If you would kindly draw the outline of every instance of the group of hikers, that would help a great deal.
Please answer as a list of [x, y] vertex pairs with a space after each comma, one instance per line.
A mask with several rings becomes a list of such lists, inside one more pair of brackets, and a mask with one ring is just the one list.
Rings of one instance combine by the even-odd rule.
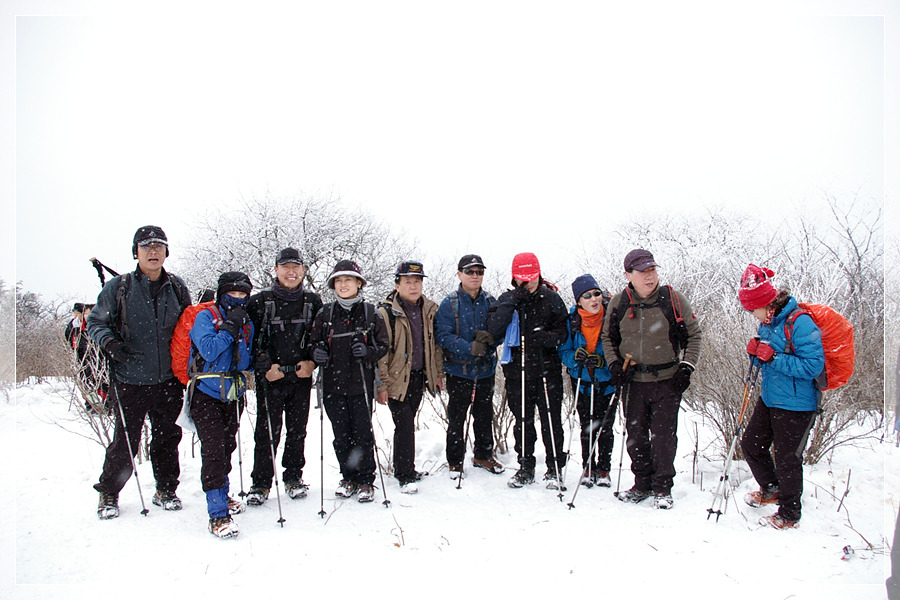
[[[672, 509], [679, 406], [700, 358], [702, 329], [687, 296], [659, 281], [658, 264], [647, 249], [633, 249], [622, 261], [627, 287], [611, 297], [590, 274], [579, 275], [571, 284], [575, 304], [568, 309], [554, 285], [543, 278], [538, 258], [533, 253], [517, 253], [512, 262], [510, 288], [495, 298], [481, 287], [487, 267], [480, 256], [468, 253], [458, 261], [459, 287], [438, 303], [423, 295], [424, 264], [411, 260], [402, 261], [394, 272], [395, 290], [375, 304], [363, 298], [367, 278], [354, 260], [338, 260], [325, 282], [336, 298], [327, 304], [305, 285], [307, 267], [296, 248], [283, 248], [274, 258], [274, 282], [256, 294], [247, 274], [233, 270], [219, 275], [215, 297], [189, 324], [190, 356], [188, 373], [174, 374], [169, 344], [192, 299], [183, 280], [162, 267], [170, 250], [162, 228], [146, 225], [135, 232], [132, 249], [138, 267], [106, 283], [86, 321], [88, 336], [110, 358], [110, 406], [119, 413], [98, 484], [100, 519], [119, 517], [118, 496], [132, 473], [145, 417], [151, 421], [150, 456], [157, 488], [151, 502], [167, 510], [180, 510], [178, 445], [186, 422], [196, 431], [201, 447], [201, 484], [206, 495], [210, 532], [223, 539], [239, 535], [233, 515], [266, 502], [276, 476], [276, 452], [284, 428], [283, 488], [293, 500], [306, 497], [304, 447], [314, 379], [334, 433], [333, 449], [342, 475], [334, 495], [364, 502], [374, 501], [377, 464], [372, 417], [376, 403], [388, 406], [393, 422], [393, 474], [403, 494], [415, 494], [424, 474], [415, 469], [415, 419], [424, 394], [448, 393], [446, 454], [449, 476], [459, 484], [464, 476], [469, 416], [474, 437], [471, 466], [497, 475], [506, 471], [495, 455], [493, 429], [495, 376], [498, 362], [503, 371], [506, 403], [515, 420], [513, 430], [518, 467], [507, 484], [516, 489], [535, 483], [536, 412], [545, 454], [544, 486], [562, 491], [568, 453], [564, 449], [563, 408], [564, 372], [570, 378], [580, 425], [581, 465], [579, 485], [609, 487], [615, 413], [621, 400], [634, 485], [615, 496], [626, 504], [648, 501], [657, 509]], [[741, 278], [739, 301], [759, 321], [758, 334], [746, 346], [750, 362], [762, 372], [761, 393], [740, 444], [760, 489], [744, 498], [752, 506], [779, 505], [778, 511], [760, 521], [779, 529], [795, 527], [800, 519], [802, 453], [815, 415], [818, 392], [813, 380], [825, 367], [819, 330], [811, 318], [797, 318], [789, 345], [783, 325], [797, 301], [772, 285], [772, 271], [751, 264]], [[230, 494], [229, 475], [251, 370], [257, 394], [254, 461], [246, 503]]]

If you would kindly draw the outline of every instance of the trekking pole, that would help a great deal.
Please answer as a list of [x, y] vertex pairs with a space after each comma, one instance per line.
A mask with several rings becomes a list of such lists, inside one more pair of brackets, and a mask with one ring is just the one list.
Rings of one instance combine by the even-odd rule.
[[521, 444], [519, 456], [519, 461], [520, 465], [523, 465], [525, 454], [525, 409], [526, 403], [525, 398], [526, 392], [525, 377], [526, 373], [525, 364], [525, 336], [523, 331], [520, 338], [521, 358], [521, 438]]
[[542, 378], [544, 390], [545, 402], [545, 406], [547, 413], [547, 418], [549, 425], [551, 441], [551, 458], [553, 461], [558, 487], [558, 496], [561, 503], [564, 497], [563, 492], [565, 488], [561, 477], [556, 450], [554, 429], [552, 415], [549, 398], [548, 386], [546, 378], [546, 373], [542, 373]]
[[364, 366], [361, 360], [359, 364], [364, 394], [369, 416], [370, 430], [372, 436], [375, 455], [378, 471], [384, 499], [382, 503], [388, 509], [391, 504], [387, 497], [383, 474], [378, 455], [378, 446], [375, 440], [375, 436], [373, 418], [374, 409], [369, 396], [367, 383], [366, 382]]
[[571, 451], [571, 447], [574, 437], [574, 414], [577, 408], [578, 398], [579, 397], [581, 381], [583, 373], [583, 364], [579, 369], [579, 373], [575, 389], [573, 405], [569, 413], [568, 418], [570, 423], [569, 440], [566, 450], [566, 464], [563, 471], [563, 480], [565, 480], [567, 476], [567, 470]]
[[737, 443], [742, 431], [742, 423], [758, 377], [761, 367], [756, 357], [752, 357], [748, 371], [745, 377], [745, 384], [743, 392], [741, 410], [739, 414], [736, 430], [725, 461], [723, 471], [718, 483], [711, 506], [708, 510], [707, 520], [714, 514], [716, 515], [716, 523], [724, 512], [723, 507], [725, 500], [725, 487], [729, 477], [729, 473]]
[[464, 437], [463, 460], [461, 464], [461, 470], [456, 489], [461, 489], [461, 485], [465, 470], [464, 466], [465, 462], [465, 454], [468, 445], [469, 423], [469, 418], [473, 409], [476, 396], [478, 378], [477, 380], [478, 370], [476, 364], [475, 377], [473, 381], [472, 392], [469, 404], [466, 411], [466, 416], [464, 424]]
[[316, 407], [320, 412], [320, 510], [318, 514], [321, 518], [325, 517], [327, 513], [324, 509], [324, 416], [322, 370], [321, 366], [317, 374], [316, 386], [318, 403]]
[[235, 407], [237, 419], [237, 432], [238, 452], [239, 472], [240, 486], [241, 490], [238, 497], [242, 498], [248, 494], [244, 490], [244, 483], [242, 465], [242, 449], [240, 431], [241, 416], [240, 405], [240, 397], [235, 402]]
[[284, 520], [280, 497], [279, 484], [277, 470], [277, 465], [275, 455], [275, 443], [273, 437], [271, 416], [268, 404], [268, 382], [263, 374], [261, 380], [262, 382], [263, 402], [266, 412], [269, 445], [273, 469], [273, 475], [276, 492], [276, 496], [279, 513], [279, 518], [277, 521], [283, 529]]
[[[614, 413], [622, 393], [622, 386], [619, 386], [614, 392], [609, 405], [604, 413], [604, 416], [598, 429], [596, 439], [592, 435], [589, 454], [589, 461], [592, 457], [595, 449], [595, 442], [599, 442], [599, 438], [602, 434], [604, 430], [602, 425], [608, 421], [610, 415]], [[574, 501], [581, 486], [577, 485], [570, 502], [567, 504], [570, 510], [575, 507]], [[623, 367], [623, 371], [627, 369], [633, 355], [627, 354], [625, 363]], [[593, 435], [593, 418], [591, 424], [591, 432]], [[620, 458], [620, 474], [621, 472], [621, 464], [622, 458]], [[592, 387], [592, 398], [593, 396], [593, 385]], [[618, 483], [617, 490], [616, 494], [618, 494]]]
[[112, 358], [110, 357], [109, 361], [110, 375], [110, 382], [112, 390], [115, 394], [119, 410], [120, 417], [126, 442], [128, 449], [132, 467], [139, 494], [140, 501], [142, 507], [141, 514], [146, 516], [149, 512], [145, 504], [134, 457], [135, 453], [131, 444], [124, 415], [123, 407], [116, 381]]
[[[625, 389], [625, 385], [618, 386], [616, 391], [620, 397], [624, 394], [625, 400], [621, 402], [623, 419], [624, 419], [622, 444], [620, 450], [620, 458], [618, 468], [618, 473], [616, 489], [613, 496], [618, 497], [619, 494], [624, 454], [626, 442], [627, 410], [627, 401], [630, 394], [630, 382], [626, 380], [627, 390]], [[623, 374], [626, 373], [628, 364], [632, 361], [632, 354], [626, 354], [626, 360], [623, 366]]]
[[595, 388], [593, 378], [591, 376], [590, 404], [589, 409], [589, 447], [587, 471], [588, 475], [589, 486], [592, 486], [592, 471], [594, 447], [594, 440], [595, 424], [594, 419], [595, 397]]

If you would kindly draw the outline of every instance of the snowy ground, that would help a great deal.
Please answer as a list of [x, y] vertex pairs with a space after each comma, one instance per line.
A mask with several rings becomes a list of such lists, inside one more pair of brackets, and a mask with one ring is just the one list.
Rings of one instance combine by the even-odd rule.
[[[182, 440], [181, 512], [170, 513], [149, 504], [154, 479], [148, 461], [138, 467], [149, 516], [143, 516], [134, 477], [120, 495], [121, 518], [102, 523], [95, 517], [97, 494], [91, 487], [100, 473], [104, 451], [98, 443], [64, 430], [77, 428], [62, 383], [16, 389], [14, 401], [0, 400], [0, 447], [5, 481], [14, 478], [14, 486], [0, 488], [0, 501], [16, 510], [0, 512], [0, 598], [187, 597], [187, 590], [215, 594], [212, 598], [324, 595], [328, 597], [464, 596], [491, 597], [501, 594], [525, 597], [623, 594], [657, 598], [884, 598], [894, 515], [900, 504], [900, 448], [868, 441], [865, 447], [839, 449], [828, 463], [805, 469], [804, 517], [800, 529], [781, 532], [756, 526], [757, 518], [769, 512], [732, 502], [718, 523], [706, 517], [721, 464], [701, 463], [704, 484], [692, 483], [693, 426], [681, 428], [674, 510], [665, 511], [617, 502], [608, 488], [581, 489], [570, 511], [571, 485], [564, 502], [539, 484], [515, 491], [505, 485], [516, 462], [513, 454], [499, 457], [509, 470], [500, 477], [471, 469], [459, 491], [447, 476], [442, 428], [425, 416], [418, 438], [417, 467], [434, 473], [421, 482], [418, 496], [402, 496], [394, 479], [386, 480], [390, 509], [377, 502], [338, 501], [331, 495], [339, 477], [330, 444], [330, 425], [325, 418], [325, 518], [320, 518], [319, 447], [319, 412], [311, 411], [305, 479], [313, 485], [308, 499], [291, 501], [282, 495], [285, 524], [280, 528], [274, 493], [266, 504], [237, 517], [242, 532], [236, 540], [219, 540], [207, 533], [204, 497], [199, 485], [200, 454], [192, 458], [190, 434]], [[242, 423], [244, 486], [248, 488], [252, 457], [252, 416], [246, 413]], [[741, 481], [738, 497], [755, 487], [744, 464], [737, 464], [732, 479]], [[387, 432], [391, 430], [389, 412], [380, 408], [376, 413]], [[839, 513], [837, 508], [851, 468], [850, 490]], [[622, 490], [632, 485], [626, 454]], [[240, 489], [236, 454], [231, 489]], [[617, 465], [621, 435], [617, 435], [612, 464]], [[849, 560], [842, 560], [845, 545], [856, 550]]]

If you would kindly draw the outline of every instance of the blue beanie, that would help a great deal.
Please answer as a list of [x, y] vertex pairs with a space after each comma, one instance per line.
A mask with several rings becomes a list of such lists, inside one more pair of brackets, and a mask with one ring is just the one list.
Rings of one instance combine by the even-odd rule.
[[575, 279], [571, 286], [574, 297], [577, 305], [580, 296], [587, 291], [594, 289], [600, 290], [600, 286], [592, 275], [588, 274], [583, 274]]

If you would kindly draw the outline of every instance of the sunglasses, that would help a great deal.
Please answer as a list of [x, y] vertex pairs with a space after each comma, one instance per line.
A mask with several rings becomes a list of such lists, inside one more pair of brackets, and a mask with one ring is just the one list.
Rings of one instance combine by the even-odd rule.
[[485, 272], [484, 269], [480, 269], [468, 268], [467, 269], [463, 269], [463, 273], [467, 275], [483, 276]]
[[593, 297], [598, 297], [602, 296], [602, 292], [601, 292], [597, 290], [593, 290], [595, 291], [590, 291], [583, 293], [580, 297], [581, 299], [588, 300], [592, 298]]

